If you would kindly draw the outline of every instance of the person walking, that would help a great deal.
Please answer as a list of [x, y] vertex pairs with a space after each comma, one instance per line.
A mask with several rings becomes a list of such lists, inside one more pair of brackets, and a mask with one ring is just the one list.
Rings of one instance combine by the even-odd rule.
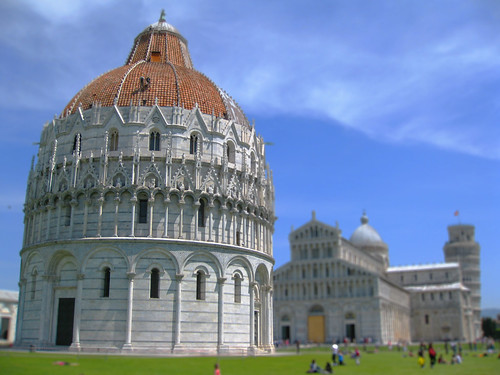
[[430, 361], [430, 365], [432, 369], [433, 368], [436, 362], [436, 352], [434, 348], [433, 347], [432, 343], [429, 343], [428, 349], [428, 353]]

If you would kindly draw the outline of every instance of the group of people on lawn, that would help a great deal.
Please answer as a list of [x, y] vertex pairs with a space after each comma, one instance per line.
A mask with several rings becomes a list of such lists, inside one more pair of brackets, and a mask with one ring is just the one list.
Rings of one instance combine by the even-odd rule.
[[[426, 349], [425, 343], [421, 343], [418, 353], [418, 363], [422, 369], [424, 368], [426, 363], [425, 356], [425, 352], [427, 349], [430, 365], [432, 369], [436, 362], [437, 353], [434, 348], [431, 342]], [[461, 350], [459, 351], [453, 350], [453, 354], [450, 363], [453, 364], [462, 364]], [[441, 353], [437, 361], [440, 364], [447, 364], [448, 362], [444, 359]]]
[[[327, 362], [323, 370], [316, 362], [314, 358], [312, 361], [310, 367], [307, 373], [320, 373], [333, 374], [333, 366], [337, 366], [337, 365], [341, 366], [345, 364], [344, 359], [344, 354], [339, 348], [337, 344], [332, 344], [332, 364], [329, 362]], [[355, 347], [355, 351], [351, 355], [352, 358], [355, 359], [357, 365], [361, 364], [360, 363], [360, 359], [361, 355], [359, 349]]]

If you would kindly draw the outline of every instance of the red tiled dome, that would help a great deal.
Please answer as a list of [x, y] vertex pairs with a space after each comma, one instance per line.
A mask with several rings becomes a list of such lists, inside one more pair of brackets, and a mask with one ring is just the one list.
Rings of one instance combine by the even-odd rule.
[[67, 115], [75, 112], [80, 105], [83, 110], [91, 108], [95, 103], [99, 103], [102, 107], [135, 105], [150, 106], [157, 104], [161, 106], [176, 106], [192, 109], [197, 104], [201, 112], [227, 118], [233, 119], [241, 123], [248, 123], [244, 114], [231, 98], [204, 75], [193, 69], [186, 40], [180, 34], [176, 28], [167, 23], [161, 18], [159, 22], [151, 25], [136, 37], [134, 44], [125, 65], [105, 73], [91, 82], [75, 95], [65, 108], [62, 114]]

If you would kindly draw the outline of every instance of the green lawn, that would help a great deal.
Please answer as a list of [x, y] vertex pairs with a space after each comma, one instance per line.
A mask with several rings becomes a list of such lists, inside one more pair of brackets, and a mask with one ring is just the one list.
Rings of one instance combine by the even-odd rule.
[[[290, 351], [278, 351], [278, 355], [262, 357], [153, 357], [61, 354], [57, 353], [38, 353], [0, 351], [0, 375], [20, 374], [53, 375], [128, 375], [143, 374], [147, 375], [186, 374], [194, 375], [199, 374], [212, 375], [214, 363], [218, 360], [221, 370], [221, 375], [250, 375], [305, 374], [312, 359], [315, 359], [322, 368], [326, 362], [331, 359], [328, 348], [314, 348], [301, 351], [300, 356]], [[464, 352], [462, 365], [437, 365], [431, 370], [428, 365], [423, 369], [419, 368], [416, 357], [403, 357], [403, 352], [382, 350], [377, 353], [362, 352], [361, 363], [358, 367], [351, 358], [346, 358], [346, 366], [334, 368], [334, 374], [349, 375], [359, 374], [388, 375], [422, 374], [431, 371], [437, 375], [461, 375], [492, 375], [500, 374], [500, 359], [497, 359], [497, 354], [481, 358], [474, 353]], [[56, 360], [76, 364], [63, 366], [55, 365]]]

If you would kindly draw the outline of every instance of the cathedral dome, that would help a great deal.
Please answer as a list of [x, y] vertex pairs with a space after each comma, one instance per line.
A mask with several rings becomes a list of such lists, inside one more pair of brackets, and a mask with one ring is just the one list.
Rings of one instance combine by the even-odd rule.
[[363, 247], [364, 246], [370, 246], [385, 245], [377, 231], [373, 227], [368, 224], [368, 218], [364, 212], [361, 220], [361, 224], [353, 233], [350, 238], [350, 242], [357, 246]]
[[202, 113], [237, 121], [238, 123], [248, 125], [248, 120], [241, 109], [228, 94], [218, 87], [207, 77], [193, 68], [186, 40], [175, 27], [165, 22], [163, 12], [159, 21], [152, 24], [141, 32], [135, 39], [130, 53], [124, 66], [116, 68], [100, 76], [92, 81], [76, 94], [66, 106], [63, 111], [64, 116], [75, 113], [78, 108], [86, 110], [96, 105], [107, 107], [115, 106], [124, 107], [131, 105], [150, 106], [181, 107], [187, 109], [198, 107]]

